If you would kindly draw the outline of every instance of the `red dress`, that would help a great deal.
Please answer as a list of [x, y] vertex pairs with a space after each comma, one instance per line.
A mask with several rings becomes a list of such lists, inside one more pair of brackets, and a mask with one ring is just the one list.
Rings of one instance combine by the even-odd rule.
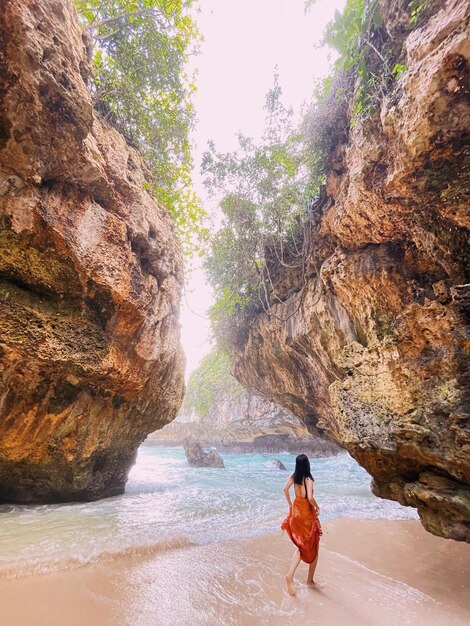
[[290, 512], [281, 525], [282, 530], [285, 530], [294, 544], [298, 547], [302, 560], [307, 563], [312, 563], [317, 558], [320, 538], [322, 532], [318, 516], [309, 502], [307, 498], [296, 496], [293, 502]]

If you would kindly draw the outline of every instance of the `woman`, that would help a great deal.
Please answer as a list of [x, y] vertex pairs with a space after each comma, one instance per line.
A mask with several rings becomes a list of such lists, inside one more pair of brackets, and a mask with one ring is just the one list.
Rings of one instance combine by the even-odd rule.
[[[309, 460], [306, 455], [302, 454], [296, 457], [296, 464], [294, 472], [285, 485], [284, 492], [289, 505], [289, 513], [280, 528], [287, 531], [296, 548], [286, 580], [289, 595], [295, 596], [296, 592], [293, 583], [294, 573], [301, 560], [309, 564], [307, 583], [310, 587], [314, 585], [314, 574], [318, 558], [319, 540], [322, 532], [318, 516], [320, 509], [313, 495], [313, 478], [311, 474]], [[289, 491], [294, 484], [295, 498], [292, 504]]]

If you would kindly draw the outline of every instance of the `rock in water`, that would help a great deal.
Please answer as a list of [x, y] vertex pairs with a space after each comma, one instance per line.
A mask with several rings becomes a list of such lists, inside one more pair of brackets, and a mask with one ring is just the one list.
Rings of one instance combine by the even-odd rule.
[[178, 315], [182, 277], [182, 259], [169, 215], [144, 190], [144, 166], [137, 152], [94, 111], [87, 84], [90, 68], [83, 35], [72, 2], [65, 0], [29, 0], [2, 3], [0, 30], [0, 502], [46, 502], [93, 499], [121, 493], [138, 446], [147, 434], [174, 418], [182, 400], [184, 359], [179, 340]]
[[282, 462], [278, 459], [275, 459], [273, 462], [274, 467], [275, 467], [281, 470], [286, 470], [286, 468]]
[[184, 450], [189, 464], [198, 467], [216, 467], [225, 468], [222, 457], [214, 450], [204, 451], [201, 446], [200, 443], [193, 438], [189, 437], [184, 442]]
[[332, 155], [325, 190], [305, 224], [305, 269], [272, 268], [276, 296], [270, 317], [261, 310], [249, 330], [233, 348], [235, 377], [247, 388], [268, 396], [304, 420], [311, 432], [328, 432], [373, 476], [373, 493], [417, 508], [425, 529], [444, 537], [470, 541], [470, 504], [469, 353], [470, 264], [468, 202], [470, 195], [470, 3], [459, 0], [426, 3], [426, 11], [415, 27], [411, 28], [408, 1], [378, 3], [382, 51], [402, 50], [404, 71], [398, 80], [388, 82], [387, 92], [377, 97], [376, 112], [351, 125], [346, 113], [341, 121], [345, 132]]

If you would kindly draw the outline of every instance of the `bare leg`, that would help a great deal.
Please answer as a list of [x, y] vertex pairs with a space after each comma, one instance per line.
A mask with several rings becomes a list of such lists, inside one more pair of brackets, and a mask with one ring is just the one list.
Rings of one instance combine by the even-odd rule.
[[317, 552], [317, 556], [315, 559], [312, 563], [310, 563], [308, 572], [307, 581], [307, 585], [312, 586], [314, 586], [314, 575], [316, 568], [318, 560], [318, 554]]
[[300, 552], [297, 548], [292, 558], [290, 568], [288, 573], [286, 577], [287, 588], [290, 595], [294, 596], [296, 595], [296, 591], [293, 585], [293, 580], [295, 572], [300, 562], [301, 558]]

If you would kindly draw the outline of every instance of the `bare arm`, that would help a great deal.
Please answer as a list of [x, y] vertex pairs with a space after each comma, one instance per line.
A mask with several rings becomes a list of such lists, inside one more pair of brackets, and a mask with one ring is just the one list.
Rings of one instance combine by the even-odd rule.
[[294, 482], [292, 475], [288, 480], [284, 488], [284, 493], [288, 503], [289, 507], [292, 505], [289, 491]]
[[313, 496], [313, 480], [309, 479], [308, 478], [306, 483], [307, 487], [307, 494], [308, 500], [314, 509], [317, 514], [319, 513], [320, 509], [316, 501]]

